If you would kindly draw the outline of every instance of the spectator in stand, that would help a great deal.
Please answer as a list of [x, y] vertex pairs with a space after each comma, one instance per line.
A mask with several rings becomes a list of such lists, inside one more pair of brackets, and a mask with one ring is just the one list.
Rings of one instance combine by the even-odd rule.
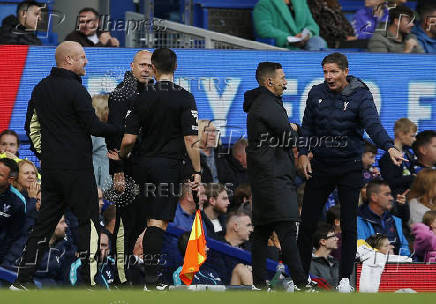
[[212, 122], [208, 120], [198, 120], [199, 133], [198, 137], [201, 151], [200, 149], [200, 156], [201, 172], [202, 182], [209, 183], [217, 183], [219, 182], [217, 166], [216, 161], [217, 163], [218, 153], [217, 149], [219, 139], [218, 132]]
[[234, 193], [233, 200], [230, 205], [229, 208], [229, 212], [234, 211], [238, 209], [242, 206], [247, 206], [249, 205], [251, 210], [252, 200], [252, 195], [251, 186], [247, 183], [243, 184], [242, 184], [237, 187]]
[[[410, 148], [415, 140], [417, 128], [416, 124], [411, 121], [407, 118], [401, 118], [395, 122], [394, 129], [395, 138], [394, 142], [397, 149], [404, 154], [404, 158], [410, 160], [407, 162], [402, 162], [401, 166], [396, 166], [392, 161], [386, 152], [379, 161], [379, 165], [381, 170], [381, 174], [383, 178], [389, 185], [392, 191], [393, 198], [398, 196], [396, 195], [407, 195], [408, 191], [414, 179], [414, 176], [411, 171], [411, 165], [414, 160], [414, 155]], [[403, 230], [407, 238], [410, 236], [410, 229], [409, 225], [410, 213], [409, 203], [406, 199], [405, 204], [398, 204], [398, 200], [392, 204], [393, 206], [391, 213], [401, 219], [403, 223]]]
[[431, 168], [436, 169], [436, 131], [432, 130], [426, 130], [418, 133], [416, 137], [416, 141], [414, 143], [412, 147], [415, 154], [418, 160], [413, 164], [411, 172], [416, 174], [424, 168]]
[[[213, 269], [209, 266], [208, 259], [200, 268], [199, 272], [195, 273], [192, 281], [192, 285], [222, 285], [223, 282], [218, 273]], [[177, 246], [182, 258], [185, 254], [186, 250], [190, 236], [191, 231], [188, 231], [181, 234], [177, 242]], [[178, 267], [176, 271], [175, 270], [172, 276], [173, 278], [173, 283], [175, 286], [184, 285], [180, 278], [180, 273], [184, 265]], [[206, 248], [206, 253], [208, 253], [209, 248]]]
[[225, 184], [233, 193], [237, 187], [241, 184], [248, 183], [247, 166], [246, 154], [245, 149], [248, 144], [247, 139], [241, 138], [232, 146], [231, 153], [226, 157], [218, 158], [216, 161], [218, 176], [220, 183]]
[[365, 240], [372, 248], [376, 249], [381, 253], [385, 255], [390, 255], [394, 254], [394, 247], [389, 240], [389, 238], [384, 234], [378, 233], [372, 235]]
[[0, 263], [2, 262], [4, 257], [8, 252], [11, 246], [20, 236], [24, 227], [26, 214], [25, 216], [26, 204], [19, 192], [11, 186], [12, 183], [17, 176], [18, 172], [18, 167], [15, 161], [7, 158], [0, 159], [0, 245]]
[[412, 225], [415, 223], [421, 223], [424, 213], [431, 210], [436, 210], [436, 169], [426, 168], [419, 172], [415, 180], [412, 185], [411, 190], [408, 197], [410, 206], [410, 219], [409, 224]]
[[114, 231], [115, 226], [116, 212], [117, 210], [114, 204], [110, 204], [104, 209], [103, 214], [103, 219], [104, 229], [108, 231], [110, 234], [110, 236], [112, 236]]
[[36, 196], [35, 204], [30, 206], [27, 203], [26, 210], [26, 216], [25, 220], [24, 227], [19, 237], [11, 246], [8, 252], [4, 258], [2, 264], [5, 267], [16, 272], [17, 268], [19, 259], [22, 253], [24, 247], [37, 218], [41, 205], [41, 193], [40, 189]]
[[224, 236], [220, 240], [230, 245], [230, 246], [240, 248], [246, 250], [250, 250], [251, 248], [249, 241], [251, 233], [253, 232], [253, 226], [251, 220], [250, 215], [242, 210], [239, 210], [235, 212], [228, 215], [228, 219], [226, 225], [226, 232]]
[[357, 11], [352, 21], [352, 24], [358, 39], [370, 39], [379, 27], [380, 24], [384, 26], [388, 18], [388, 9], [385, 0], [365, 0], [365, 7]]
[[63, 216], [59, 221], [48, 243], [49, 249], [43, 256], [37, 271], [35, 273], [35, 279], [41, 282], [43, 288], [48, 286], [69, 284], [71, 265], [74, 259], [76, 259], [76, 247], [73, 245], [71, 235], [68, 231], [68, 225]]
[[[116, 273], [117, 269], [115, 261], [112, 255], [111, 245], [111, 241], [113, 237], [112, 233], [103, 228], [100, 234], [99, 245], [100, 254], [98, 260], [99, 261], [98, 266], [97, 272], [94, 278], [95, 282], [99, 285], [105, 287], [106, 289], [110, 289], [110, 286], [115, 283]], [[115, 221], [115, 216], [112, 220]]]
[[411, 187], [414, 177], [410, 168], [414, 158], [413, 152], [410, 150], [416, 138], [417, 125], [407, 118], [401, 118], [395, 122], [394, 131], [395, 138], [394, 140], [395, 146], [400, 152], [404, 153], [404, 157], [410, 161], [408, 162], [404, 162], [399, 166], [395, 165], [390, 158], [388, 153], [385, 153], [379, 161], [379, 165], [381, 170], [381, 174], [384, 180], [387, 181], [392, 191], [393, 197], [404, 192]]
[[[104, 137], [99, 137], [91, 136], [92, 143], [93, 149], [93, 160], [94, 174], [96, 181], [98, 187], [104, 190], [108, 188], [110, 184], [111, 179], [109, 173], [109, 161], [107, 157], [108, 150], [107, 149]], [[95, 95], [92, 99], [92, 104], [95, 110], [96, 115], [100, 121], [106, 123], [108, 120], [108, 115], [109, 111], [108, 106], [108, 95]]]
[[18, 164], [19, 171], [18, 174], [18, 178], [13, 181], [12, 185], [21, 193], [24, 198], [26, 202], [26, 215], [33, 213], [33, 212], [36, 207], [37, 196], [41, 189], [41, 184], [37, 180], [37, 176], [38, 172], [36, 167], [31, 161], [27, 160], [21, 160]]
[[341, 41], [351, 41], [357, 39], [354, 29], [343, 13], [340, 5], [337, 0], [308, 0], [307, 2], [311, 11], [314, 20], [319, 25], [320, 33], [319, 35], [326, 41], [329, 48], [338, 48]]
[[325, 40], [319, 36], [319, 27], [314, 20], [306, 1], [294, 0], [260, 0], [253, 9], [253, 20], [256, 33], [263, 38], [274, 38], [276, 46], [292, 49], [319, 50], [327, 46]]
[[376, 178], [380, 176], [380, 172], [378, 168], [372, 166], [374, 165], [377, 153], [378, 150], [376, 146], [366, 140], [364, 140], [364, 151], [362, 155], [363, 177], [364, 182], [366, 183], [370, 181], [372, 179]]
[[[246, 265], [242, 263], [236, 258], [231, 255], [225, 254], [215, 251], [212, 254], [208, 255], [209, 261], [206, 261], [219, 275], [225, 285], [252, 285], [253, 283], [251, 266]], [[220, 239], [230, 246], [234, 248], [244, 249], [244, 242], [246, 244], [253, 229], [250, 217], [248, 213], [241, 209], [228, 215], [227, 229], [225, 236]]]
[[225, 235], [225, 228], [226, 218], [225, 216], [227, 212], [229, 204], [230, 204], [227, 191], [223, 184], [215, 183], [209, 183], [206, 187], [207, 200], [204, 205], [204, 208], [202, 212], [202, 218], [207, 231], [207, 236], [214, 239], [218, 239], [224, 235]]
[[19, 147], [20, 143], [18, 135], [15, 131], [11, 130], [5, 130], [0, 133], [0, 154], [4, 153], [4, 156], [13, 159], [17, 159], [19, 155], [18, 152]]
[[412, 31], [416, 36], [419, 42], [427, 54], [428, 53], [436, 53], [436, 0], [426, 0], [426, 1], [418, 4], [417, 11], [420, 17], [419, 24], [416, 24]]
[[27, 1], [27, 0], [18, 4], [17, 11], [17, 17], [13, 15], [7, 16], [3, 21], [0, 30], [0, 44], [23, 45], [41, 45], [41, 41], [37, 38], [36, 34], [37, 24], [41, 17], [41, 4], [34, 1]]
[[399, 53], [422, 53], [426, 52], [418, 42], [415, 35], [411, 34], [411, 30], [413, 26], [414, 16], [414, 12], [405, 6], [400, 5], [389, 10], [389, 14], [388, 25], [386, 31], [378, 31], [374, 33], [369, 42], [368, 46], [369, 52]]
[[110, 32], [104, 30], [104, 28], [99, 28], [100, 24], [100, 15], [94, 8], [87, 7], [80, 10], [77, 19], [76, 29], [65, 37], [65, 41], [74, 41], [79, 42], [82, 47], [119, 47], [120, 44], [118, 40], [110, 35]]
[[339, 281], [339, 263], [334, 257], [330, 255], [333, 250], [338, 248], [338, 238], [335, 232], [335, 228], [327, 223], [320, 222], [316, 231], [313, 236], [313, 244], [315, 251], [312, 256], [312, 261], [310, 267], [310, 274], [317, 277], [325, 279], [329, 285], [333, 288], [337, 286]]
[[338, 240], [337, 244], [338, 244], [337, 248], [333, 249], [330, 254], [338, 261], [342, 260], [341, 259], [342, 234], [340, 223], [340, 205], [335, 205], [327, 210], [326, 217], [326, 223], [333, 227]]
[[414, 246], [415, 254], [420, 262], [432, 263], [436, 262], [436, 211], [427, 211], [424, 215], [421, 223], [416, 223], [412, 226], [412, 230], [415, 237]]
[[[183, 186], [182, 195], [178, 204], [173, 222], [173, 224], [182, 229], [186, 231], [191, 231], [196, 209], [196, 205], [192, 193], [191, 189], [188, 184], [184, 183]], [[203, 184], [199, 185], [199, 206], [203, 206], [208, 197], [205, 194], [205, 188]]]
[[368, 183], [367, 190], [368, 204], [361, 205], [358, 209], [357, 228], [358, 239], [366, 239], [370, 236], [376, 233], [381, 233], [386, 234], [395, 247], [395, 253], [404, 256], [409, 256], [410, 254], [408, 242], [403, 233], [402, 224], [401, 219], [391, 214], [392, 204], [393, 198], [389, 186], [386, 182], [379, 180], [373, 180]]

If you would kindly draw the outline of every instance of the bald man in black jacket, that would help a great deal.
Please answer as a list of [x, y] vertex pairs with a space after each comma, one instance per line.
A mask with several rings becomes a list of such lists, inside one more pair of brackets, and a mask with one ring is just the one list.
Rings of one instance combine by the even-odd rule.
[[100, 122], [95, 113], [92, 103], [91, 97], [81, 82], [81, 76], [85, 75], [85, 68], [87, 61], [84, 50], [77, 42], [67, 41], [60, 44], [56, 50], [56, 67], [52, 68], [50, 75], [42, 80], [35, 86], [29, 103], [27, 116], [29, 119], [27, 128], [34, 147], [40, 153], [42, 174], [42, 196], [43, 202], [35, 225], [24, 250], [19, 266], [17, 282], [9, 288], [14, 289], [24, 289], [33, 283], [32, 277], [43, 254], [48, 248], [48, 242], [58, 222], [68, 207], [78, 219], [78, 227], [76, 243], [81, 260], [80, 273], [82, 282], [90, 284], [89, 269], [90, 219], [98, 216], [98, 203], [97, 188], [93, 171], [91, 135], [98, 136], [106, 136], [115, 134], [120, 131], [117, 127]]

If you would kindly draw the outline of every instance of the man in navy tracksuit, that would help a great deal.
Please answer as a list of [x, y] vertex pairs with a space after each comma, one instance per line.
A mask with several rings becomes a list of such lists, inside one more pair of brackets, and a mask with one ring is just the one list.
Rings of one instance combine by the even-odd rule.
[[18, 172], [18, 167], [15, 161], [7, 158], [0, 159], [0, 265], [4, 258], [8, 253], [13, 244], [20, 236], [22, 232], [26, 216], [25, 211], [26, 206], [22, 199], [17, 195], [18, 191], [10, 185], [17, 176]]
[[[307, 180], [301, 217], [302, 221], [299, 233], [298, 242], [304, 270], [309, 273], [312, 251], [312, 236], [315, 231], [323, 207], [330, 193], [337, 187], [341, 206], [341, 217], [342, 239], [339, 292], [352, 292], [349, 280], [353, 267], [356, 252], [357, 230], [356, 224], [358, 199], [360, 190], [362, 186], [362, 163], [361, 159], [364, 145], [363, 136], [364, 129], [379, 148], [389, 152], [391, 158], [396, 165], [400, 165], [403, 159], [401, 153], [395, 149], [393, 140], [389, 137], [380, 122], [370, 89], [359, 79], [348, 75], [348, 61], [345, 55], [338, 53], [334, 53], [325, 57], [322, 63], [324, 74], [324, 83], [314, 86], [309, 93], [304, 114], [301, 130], [304, 141], [299, 140], [299, 165]], [[310, 150], [313, 154], [313, 159], [310, 163], [307, 155]]]

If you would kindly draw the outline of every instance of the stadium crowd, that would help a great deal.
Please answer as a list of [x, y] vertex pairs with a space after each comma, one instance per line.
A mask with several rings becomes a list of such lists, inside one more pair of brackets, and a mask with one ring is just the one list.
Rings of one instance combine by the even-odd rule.
[[[406, 256], [417, 262], [435, 262], [436, 252], [436, 130], [426, 130], [418, 132], [416, 124], [406, 118], [399, 118], [394, 125], [395, 147], [409, 160], [396, 167], [386, 151], [377, 162], [378, 149], [369, 140], [365, 142], [362, 158], [364, 184], [360, 193], [357, 223], [358, 240], [364, 240], [383, 255]], [[190, 187], [185, 183], [181, 188], [174, 220], [165, 234], [161, 253], [157, 257], [144, 254], [143, 247], [146, 218], [140, 202], [136, 198], [136, 186], [129, 176], [129, 168], [120, 169], [118, 161], [108, 158], [108, 151], [120, 148], [122, 137], [122, 132], [116, 136], [92, 137], [94, 174], [98, 189], [99, 205], [98, 218], [93, 218], [93, 229], [90, 242], [91, 285], [107, 288], [144, 285], [144, 266], [160, 264], [163, 283], [181, 286], [179, 275], [197, 205]], [[414, 12], [401, 4], [388, 10], [384, 1], [365, 1], [365, 7], [358, 11], [351, 25], [343, 15], [337, 1], [324, 1], [260, 0], [253, 13], [255, 29], [260, 36], [276, 39], [277, 46], [315, 50], [339, 47], [342, 41], [354, 41], [365, 39], [370, 52], [436, 53], [436, 27], [428, 17], [436, 14], [436, 1], [418, 1], [419, 22], [413, 27]], [[252, 217], [252, 194], [247, 172], [246, 138], [240, 138], [230, 147], [221, 143], [219, 128], [210, 120], [198, 120], [198, 133], [202, 183], [198, 192], [198, 207], [201, 211], [205, 234], [214, 246], [208, 253], [208, 258], [194, 278], [193, 284], [226, 285], [253, 285], [251, 265], [239, 256], [241, 252], [251, 253]], [[41, 196], [41, 174], [33, 162], [19, 157], [20, 140], [15, 130], [3, 130], [0, 135], [0, 272], [15, 277], [21, 256], [44, 200]], [[33, 279], [42, 287], [80, 285], [81, 258], [78, 251], [77, 237], [78, 218], [68, 209], [58, 223], [48, 243], [48, 248]], [[340, 205], [348, 202], [341, 202], [335, 190], [326, 202], [322, 218], [313, 237], [313, 251], [310, 274], [324, 289], [334, 289], [339, 281], [339, 267], [341, 240]], [[92, 104], [100, 121], [123, 127], [125, 114], [130, 110], [130, 101], [149, 83], [154, 81], [149, 52], [140, 50], [132, 61], [131, 70], [126, 72], [123, 82], [109, 95], [93, 95]], [[40, 44], [34, 32], [25, 30], [35, 27], [40, 4], [28, 0], [20, 5], [16, 18], [6, 18], [0, 31], [0, 44]], [[84, 47], [97, 46], [119, 47], [119, 42], [107, 32], [96, 31], [99, 13], [90, 7], [79, 11], [80, 29], [69, 34], [66, 40], [78, 41]], [[275, 274], [271, 275], [271, 284], [279, 285], [288, 274], [281, 266], [281, 246], [276, 233], [272, 233], [268, 241], [268, 258], [279, 263]], [[300, 212], [303, 204], [305, 181], [304, 172], [299, 172], [294, 181], [297, 189]], [[28, 117], [26, 130], [31, 138], [32, 117]], [[1, 276], [0, 286], [9, 286], [8, 276]], [[386, 21], [387, 31], [374, 31]], [[32, 148], [36, 155], [41, 154], [34, 140]], [[295, 161], [298, 150], [294, 147]], [[127, 102], [119, 108], [121, 100]]]

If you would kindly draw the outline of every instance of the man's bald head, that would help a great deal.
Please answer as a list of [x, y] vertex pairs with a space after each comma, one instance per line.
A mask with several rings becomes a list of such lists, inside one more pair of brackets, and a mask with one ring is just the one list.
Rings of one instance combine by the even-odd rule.
[[131, 69], [132, 73], [137, 80], [142, 83], [148, 83], [153, 77], [153, 72], [151, 63], [151, 59], [152, 53], [146, 50], [139, 50], [135, 55], [131, 64]]
[[135, 54], [135, 55], [133, 59], [133, 62], [135, 62], [139, 60], [139, 58], [143, 57], [144, 56], [149, 56], [151, 60], [152, 53], [153, 52], [151, 52], [147, 50], [141, 50], [139, 51]]
[[63, 41], [56, 49], [56, 55], [55, 53], [56, 65], [57, 67], [72, 71], [80, 76], [84, 76], [86, 73], [84, 69], [87, 63], [86, 56], [83, 47], [79, 43], [72, 41]]

